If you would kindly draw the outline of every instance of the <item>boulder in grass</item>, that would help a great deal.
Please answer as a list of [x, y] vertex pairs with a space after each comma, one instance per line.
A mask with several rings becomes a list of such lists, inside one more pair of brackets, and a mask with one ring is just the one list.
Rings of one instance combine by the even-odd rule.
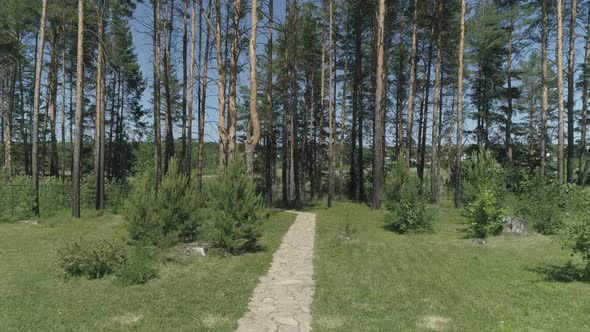
[[207, 243], [193, 242], [195, 243], [190, 243], [182, 244], [181, 247], [182, 253], [188, 256], [207, 256], [208, 251], [211, 246], [211, 244]]
[[520, 235], [527, 236], [529, 231], [528, 222], [527, 220], [520, 218], [511, 216], [503, 218], [504, 225], [503, 230], [504, 233], [511, 233]]

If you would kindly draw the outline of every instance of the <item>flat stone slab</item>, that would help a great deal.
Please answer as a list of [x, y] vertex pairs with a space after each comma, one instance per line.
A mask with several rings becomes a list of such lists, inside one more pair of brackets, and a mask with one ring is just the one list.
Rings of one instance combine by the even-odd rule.
[[251, 297], [246, 314], [238, 322], [237, 332], [293, 331], [311, 331], [311, 306], [314, 292], [313, 265], [315, 233], [315, 214], [311, 213], [295, 212], [299, 215], [284, 237], [279, 248], [274, 254], [271, 266], [266, 275], [261, 278]]

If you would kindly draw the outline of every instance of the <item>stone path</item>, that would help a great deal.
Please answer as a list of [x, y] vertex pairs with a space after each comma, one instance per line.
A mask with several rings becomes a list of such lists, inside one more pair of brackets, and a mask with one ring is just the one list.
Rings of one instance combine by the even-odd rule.
[[314, 292], [313, 265], [316, 214], [297, 212], [298, 216], [284, 237], [279, 248], [273, 257], [272, 264], [266, 276], [260, 277], [259, 282], [253, 293], [248, 306], [248, 311], [238, 322], [238, 332], [291, 331], [311, 331], [311, 315], [310, 311]]

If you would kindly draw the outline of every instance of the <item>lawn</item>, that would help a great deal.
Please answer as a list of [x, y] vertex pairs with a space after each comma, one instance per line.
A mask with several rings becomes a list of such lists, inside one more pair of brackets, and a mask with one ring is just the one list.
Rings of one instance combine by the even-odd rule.
[[160, 277], [144, 285], [127, 287], [120, 286], [110, 277], [100, 280], [89, 280], [82, 278], [64, 280], [56, 267], [55, 251], [67, 241], [83, 238], [113, 238], [125, 236], [126, 232], [120, 216], [91, 216], [79, 221], [55, 218], [38, 225], [0, 223], [0, 331], [126, 331], [130, 330], [153, 331], [200, 331], [204, 330], [231, 331], [236, 328], [236, 322], [246, 310], [249, 297], [257, 282], [259, 276], [265, 273], [282, 237], [296, 216], [286, 213], [273, 213], [263, 226], [262, 251], [235, 257], [220, 258], [216, 257], [195, 258], [182, 256], [173, 250], [163, 255], [167, 258], [160, 264]]
[[[317, 282], [313, 310], [313, 326], [316, 331], [334, 330], [347, 331], [438, 331], [446, 330], [471, 331], [590, 331], [590, 283], [556, 281], [554, 277], [570, 260], [569, 252], [562, 250], [559, 238], [535, 235], [524, 238], [506, 235], [490, 238], [485, 246], [474, 245], [462, 230], [464, 219], [459, 212], [445, 203], [438, 209], [435, 220], [435, 233], [399, 235], [383, 229], [383, 213], [372, 211], [363, 205], [348, 203], [336, 203], [333, 209], [318, 209], [315, 268]], [[355, 231], [349, 241], [335, 235], [344, 232], [347, 224]]]

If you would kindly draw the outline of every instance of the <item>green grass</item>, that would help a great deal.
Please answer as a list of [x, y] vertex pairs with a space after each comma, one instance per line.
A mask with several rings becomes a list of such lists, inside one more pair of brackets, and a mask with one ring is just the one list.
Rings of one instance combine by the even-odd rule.
[[97, 216], [92, 214], [80, 221], [53, 218], [40, 225], [10, 224], [0, 224], [0, 330], [7, 331], [199, 331], [207, 330], [232, 331], [247, 307], [248, 300], [257, 282], [257, 278], [267, 270], [273, 254], [294, 218], [294, 214], [282, 213], [273, 213], [263, 227], [262, 251], [235, 257], [220, 258], [216, 257], [197, 258], [181, 256], [173, 250], [165, 255], [168, 259], [160, 265], [159, 278], [140, 286], [121, 287], [112, 277], [99, 280], [89, 280], [82, 278], [64, 280], [56, 267], [55, 251], [67, 241], [83, 238], [113, 238], [127, 235], [120, 216]]
[[[400, 235], [382, 229], [384, 212], [375, 212], [364, 206], [350, 203], [336, 203], [334, 208], [318, 210], [315, 267], [317, 283], [313, 309], [313, 330], [368, 331], [419, 331], [438, 330], [475, 331], [588, 331], [590, 327], [590, 284], [581, 282], [559, 282], [550, 276], [558, 274], [570, 259], [569, 252], [561, 249], [560, 238], [535, 235], [524, 238], [506, 235], [490, 238], [487, 245], [481, 247], [473, 244], [460, 229], [465, 227], [459, 211], [444, 206], [439, 208], [435, 218], [435, 233]], [[347, 223], [356, 231], [350, 241], [339, 240], [334, 235], [344, 231]]]

